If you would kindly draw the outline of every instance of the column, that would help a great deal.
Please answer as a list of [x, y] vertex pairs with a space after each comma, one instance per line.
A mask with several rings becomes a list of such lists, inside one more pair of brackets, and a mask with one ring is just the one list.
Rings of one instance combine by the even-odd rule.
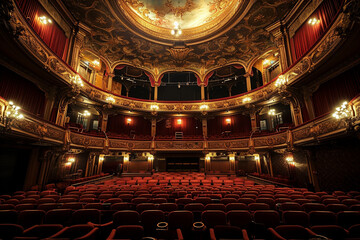
[[158, 88], [157, 84], [155, 84], [154, 89], [154, 101], [157, 101], [158, 97]]
[[274, 176], [273, 173], [273, 169], [272, 164], [271, 155], [268, 151], [266, 154], [267, 161], [268, 159], [268, 164], [270, 172], [270, 176], [273, 177]]
[[[109, 73], [108, 76], [108, 80], [107, 89], [109, 92], [113, 92], [112, 91], [113, 77], [115, 77], [115, 74], [113, 73]], [[121, 94], [121, 91], [120, 92]]]
[[80, 60], [80, 51], [83, 45], [84, 39], [86, 35], [86, 31], [79, 27], [79, 29], [76, 33], [73, 46], [72, 55], [71, 61], [70, 64], [73, 69], [77, 71], [78, 69], [79, 64]]
[[247, 73], [244, 75], [246, 78], [246, 84], [247, 90], [248, 92], [252, 90], [251, 85], [251, 77], [249, 73]]
[[152, 139], [155, 139], [156, 135], [156, 126], [157, 120], [156, 118], [152, 118], [151, 121], [151, 135]]
[[257, 124], [258, 120], [257, 122], [258, 116], [257, 111], [254, 111], [250, 113], [251, 122], [251, 126], [252, 132], [255, 132], [258, 128], [259, 130], [258, 122]]
[[315, 118], [315, 114], [313, 105], [311, 97], [312, 95], [312, 93], [304, 93], [304, 101], [306, 108], [308, 112], [309, 118], [310, 120]]
[[303, 123], [303, 120], [300, 105], [295, 102], [297, 101], [290, 101], [290, 107], [292, 119], [295, 126], [297, 126]]
[[201, 84], [200, 88], [201, 86], [201, 100], [205, 100], [205, 85], [203, 84]]
[[207, 120], [208, 119], [204, 118], [202, 120], [202, 125], [203, 135], [204, 139], [207, 139], [208, 137], [208, 131], [207, 124]]
[[103, 111], [102, 113], [101, 111], [102, 116], [101, 123], [101, 131], [102, 131], [106, 132], [107, 128], [108, 118], [108, 113], [107, 113]]
[[67, 113], [68, 106], [69, 102], [69, 99], [67, 97], [63, 97], [59, 102], [58, 110], [55, 124], [56, 124], [63, 127], [65, 126], [65, 121]]

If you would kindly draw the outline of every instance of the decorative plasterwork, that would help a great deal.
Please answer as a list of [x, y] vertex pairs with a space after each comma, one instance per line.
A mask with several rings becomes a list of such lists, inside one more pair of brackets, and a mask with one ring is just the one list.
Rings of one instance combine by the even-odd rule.
[[[180, 65], [171, 55], [168, 49], [172, 47], [174, 40], [167, 43], [156, 41], [145, 36], [139, 37], [131, 27], [121, 22], [122, 20], [118, 17], [120, 13], [116, 13], [113, 6], [115, 0], [101, 1], [97, 0], [83, 1], [64, 0], [65, 4], [75, 17], [92, 29], [91, 33], [86, 38], [84, 42], [84, 47], [93, 50], [113, 64], [118, 61], [126, 62], [137, 67], [150, 69], [149, 73], [156, 68], [161, 72], [186, 69], [191, 69], [195, 72], [199, 72], [200, 68], [204, 67], [208, 69], [236, 62], [246, 66], [255, 58], [276, 47], [271, 40], [270, 34], [264, 30], [267, 25], [283, 17], [290, 8], [294, 5], [294, 1], [286, 0], [260, 0], [255, 2], [242, 20], [225, 33], [214, 38], [214, 35], [196, 43], [185, 42], [192, 50]], [[254, 1], [245, 1], [249, 3]]]
[[[73, 70], [56, 56], [49, 49], [38, 37], [31, 28], [27, 25], [26, 21], [16, 8], [9, 21], [13, 33], [18, 39], [19, 43], [49, 71], [56, 75], [66, 83], [71, 85], [70, 77], [76, 74]], [[284, 78], [287, 79], [287, 86], [291, 86], [295, 82], [304, 77], [307, 73], [315, 68], [331, 51], [339, 45], [343, 38], [337, 34], [340, 32], [347, 32], [347, 29], [350, 24], [349, 14], [341, 13], [332, 27], [322, 39], [312, 50], [290, 69], [284, 74]], [[99, 89], [84, 81], [84, 86], [80, 89], [82, 94], [97, 102], [106, 103], [106, 99], [110, 96], [116, 100], [112, 107], [119, 107], [131, 110], [143, 111], [147, 111], [151, 112], [151, 105], [156, 104], [161, 112], [201, 112], [200, 107], [205, 102], [192, 102], [172, 103], [138, 100], [130, 99], [109, 93]], [[275, 85], [275, 81], [243, 95], [237, 96], [224, 100], [205, 101], [209, 107], [207, 112], [227, 110], [231, 108], [246, 107], [246, 105], [252, 105], [269, 99], [274, 95], [278, 94], [278, 89]], [[162, 72], [156, 68], [152, 71], [149, 67], [148, 71], [155, 76], [160, 76]], [[202, 66], [199, 70], [204, 77], [209, 72], [205, 69], [211, 69]], [[243, 103], [243, 98], [251, 98], [251, 102]], [[206, 48], [210, 50], [212, 46], [209, 41]], [[195, 50], [188, 52], [188, 56], [192, 55]], [[223, 64], [229, 63], [229, 60], [224, 59]], [[147, 42], [139, 39], [138, 41]]]

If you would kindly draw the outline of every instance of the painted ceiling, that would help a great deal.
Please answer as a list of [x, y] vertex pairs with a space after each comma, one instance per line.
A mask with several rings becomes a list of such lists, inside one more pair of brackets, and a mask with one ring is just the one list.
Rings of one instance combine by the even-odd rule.
[[[188, 70], [198, 72], [205, 71], [233, 63], [239, 63], [245, 66], [258, 57], [268, 51], [276, 48], [271, 35], [264, 28], [270, 24], [284, 17], [287, 12], [293, 7], [296, 1], [290, 0], [259, 0], [255, 1], [240, 22], [223, 34], [213, 39], [192, 45], [185, 45], [180, 48], [169, 45], [159, 43], [150, 39], [144, 38], [135, 33], [122, 23], [111, 6], [117, 5], [119, 0], [62, 0], [76, 19], [88, 26], [91, 30], [85, 39], [83, 49], [89, 49], [97, 53], [113, 65], [117, 63], [127, 63], [131, 65], [145, 69], [154, 74], [155, 72], [160, 73], [165, 71], [184, 70]], [[157, 2], [162, 3], [172, 1], [152, 0], [142, 0], [143, 3]], [[212, 1], [204, 0], [198, 2], [208, 3]], [[153, 9], [156, 9], [157, 4], [153, 4]], [[215, 2], [221, 2], [221, 0], [211, 0]], [[138, 0], [126, 0], [135, 2]]]
[[125, 2], [128, 7], [135, 13], [146, 21], [154, 25], [170, 29], [174, 28], [174, 22], [178, 22], [182, 29], [188, 29], [198, 27], [210, 22], [217, 18], [222, 16], [222, 14], [227, 12], [232, 5], [231, 2], [237, 1], [239, 0], [124, 0], [118, 0], [120, 3]]

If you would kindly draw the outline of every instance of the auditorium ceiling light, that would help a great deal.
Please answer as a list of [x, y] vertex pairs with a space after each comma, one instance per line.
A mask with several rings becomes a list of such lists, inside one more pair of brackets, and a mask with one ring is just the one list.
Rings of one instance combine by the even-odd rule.
[[88, 110], [84, 110], [84, 112], [80, 113], [79, 114], [86, 117], [90, 116], [91, 114]]
[[316, 23], [320, 23], [320, 20], [315, 17], [314, 18], [310, 18], [308, 21], [308, 24], [313, 25], [318, 24]]
[[337, 119], [340, 119], [349, 118], [351, 113], [349, 109], [349, 107], [348, 102], [344, 101], [346, 102], [343, 102], [341, 106], [336, 108], [336, 110], [333, 114], [332, 116]]
[[42, 24], [46, 25], [47, 24], [51, 24], [52, 22], [53, 21], [49, 18], [45, 16], [41, 16], [40, 18], [39, 16], [39, 20]]
[[177, 37], [181, 35], [182, 33], [181, 27], [180, 26], [178, 22], [176, 20], [174, 23], [174, 27], [171, 31], [171, 33], [172, 35]]

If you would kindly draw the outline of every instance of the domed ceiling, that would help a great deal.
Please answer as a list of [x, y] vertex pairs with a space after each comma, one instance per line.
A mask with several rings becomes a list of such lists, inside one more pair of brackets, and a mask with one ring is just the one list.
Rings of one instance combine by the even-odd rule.
[[[226, 32], [227, 26], [239, 22], [254, 1], [234, 0], [124, 0], [118, 0], [119, 17], [123, 16], [123, 21], [127, 21], [140, 31], [142, 31], [144, 36], [150, 35], [159, 39], [158, 41], [170, 40], [171, 41], [186, 41], [188, 44], [205, 37], [213, 37], [214, 32], [221, 32], [220, 29], [224, 27]], [[174, 36], [170, 34], [172, 29], [174, 29], [176, 23], [180, 26], [182, 33], [181, 35]]]
[[[276, 48], [271, 36], [264, 28], [268, 25], [282, 19], [297, 2], [292, 0], [75, 0], [63, 0], [66, 6], [76, 19], [88, 26], [91, 30], [84, 40], [83, 49], [88, 49], [100, 55], [114, 67], [118, 63], [127, 64], [147, 70], [154, 75], [158, 75], [166, 71], [193, 71], [197, 73], [205, 73], [215, 68], [233, 63], [237, 63], [246, 66], [252, 61], [268, 51]], [[194, 40], [178, 39], [172, 37], [168, 28], [175, 16], [179, 16], [182, 29], [190, 32], [195, 29], [206, 29], [207, 35]], [[221, 27], [214, 26], [207, 29], [203, 26], [224, 17], [222, 13], [228, 13], [228, 5], [237, 4], [236, 11], [228, 22], [220, 20]], [[156, 31], [150, 31], [154, 25], [162, 29], [166, 29], [167, 39], [160, 37]], [[132, 23], [130, 12], [132, 17], [137, 16], [138, 21]], [[128, 10], [120, 7], [125, 4]], [[139, 27], [139, 22], [145, 23]]]

